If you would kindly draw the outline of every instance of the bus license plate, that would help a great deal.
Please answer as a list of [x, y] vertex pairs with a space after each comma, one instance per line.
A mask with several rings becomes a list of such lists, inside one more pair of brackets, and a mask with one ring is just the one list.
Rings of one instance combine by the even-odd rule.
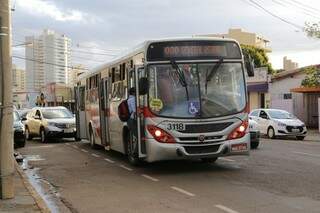
[[185, 131], [183, 130], [185, 130], [185, 124], [183, 123], [167, 123], [167, 127], [166, 125], [167, 130]]

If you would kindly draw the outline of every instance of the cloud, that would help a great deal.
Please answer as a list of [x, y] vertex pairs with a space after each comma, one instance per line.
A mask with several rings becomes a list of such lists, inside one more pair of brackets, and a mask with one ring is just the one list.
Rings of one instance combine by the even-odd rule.
[[52, 18], [57, 21], [64, 22], [70, 21], [77, 22], [94, 22], [98, 20], [98, 19], [86, 13], [82, 12], [78, 10], [70, 9], [66, 9], [62, 10], [56, 6], [53, 2], [51, 2], [40, 0], [20, 0], [18, 1], [17, 2], [17, 6], [18, 10], [20, 8], [28, 13], [32, 15], [41, 16], [46, 16]]

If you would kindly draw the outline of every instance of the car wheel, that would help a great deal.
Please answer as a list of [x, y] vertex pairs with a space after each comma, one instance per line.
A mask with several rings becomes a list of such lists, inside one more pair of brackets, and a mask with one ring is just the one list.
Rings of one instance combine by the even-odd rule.
[[305, 136], [296, 136], [296, 139], [299, 140], [304, 140]]
[[25, 130], [25, 138], [28, 140], [32, 140], [32, 136], [30, 135], [30, 131], [28, 127], [26, 125]]
[[47, 137], [44, 129], [42, 128], [41, 127], [40, 134], [40, 139], [41, 143], [46, 143], [47, 141]]
[[267, 132], [268, 138], [272, 139], [275, 138], [275, 132], [273, 128], [274, 127], [269, 127]]
[[90, 145], [92, 149], [97, 149], [98, 147], [95, 143], [95, 137], [91, 126], [89, 132], [89, 137]]
[[259, 145], [259, 142], [251, 142], [250, 146], [251, 144], [251, 149], [257, 149]]
[[81, 138], [75, 137], [74, 138], [74, 139], [76, 142], [81, 141]]
[[134, 166], [137, 166], [141, 164], [141, 162], [138, 156], [138, 142], [136, 137], [130, 131], [128, 140], [127, 141], [127, 156], [130, 164]]
[[213, 158], [201, 158], [201, 161], [204, 163], [212, 163], [217, 162], [215, 161], [219, 158], [217, 157]]

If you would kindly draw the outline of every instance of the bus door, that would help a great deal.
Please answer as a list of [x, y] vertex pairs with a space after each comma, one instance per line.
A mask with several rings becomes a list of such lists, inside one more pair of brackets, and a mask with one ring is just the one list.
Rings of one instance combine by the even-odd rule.
[[99, 112], [101, 133], [101, 137], [102, 141], [101, 140], [102, 145], [107, 146], [111, 145], [110, 144], [109, 132], [108, 117], [109, 112], [108, 93], [108, 79], [106, 78], [102, 78], [99, 85], [99, 93], [100, 98], [99, 105]]
[[[137, 129], [138, 145], [139, 157], [143, 158], [146, 157], [145, 130], [144, 118], [143, 113], [139, 112], [141, 110], [136, 110], [137, 114], [137, 121], [136, 119], [137, 125]], [[135, 87], [137, 92], [136, 93], [136, 100], [137, 109], [143, 109], [145, 100], [145, 97], [139, 95], [139, 80], [141, 77], [145, 77], [145, 74], [144, 67], [140, 66], [135, 66]]]
[[86, 122], [85, 102], [85, 86], [78, 86], [76, 87], [75, 88], [75, 98], [76, 102], [75, 106], [76, 110], [76, 127], [77, 131], [76, 132], [77, 138], [83, 139], [87, 139]]

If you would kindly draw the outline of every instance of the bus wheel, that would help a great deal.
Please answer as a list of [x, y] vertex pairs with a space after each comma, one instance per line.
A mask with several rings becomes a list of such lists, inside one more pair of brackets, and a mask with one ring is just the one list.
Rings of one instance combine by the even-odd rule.
[[130, 131], [130, 135], [128, 139], [126, 145], [127, 143], [127, 153], [128, 159], [130, 164], [136, 166], [140, 165], [141, 162], [138, 156], [138, 144], [137, 139]]
[[89, 136], [90, 145], [92, 149], [97, 149], [98, 148], [96, 144], [95, 143], [95, 137], [93, 132], [92, 127], [90, 127]]

